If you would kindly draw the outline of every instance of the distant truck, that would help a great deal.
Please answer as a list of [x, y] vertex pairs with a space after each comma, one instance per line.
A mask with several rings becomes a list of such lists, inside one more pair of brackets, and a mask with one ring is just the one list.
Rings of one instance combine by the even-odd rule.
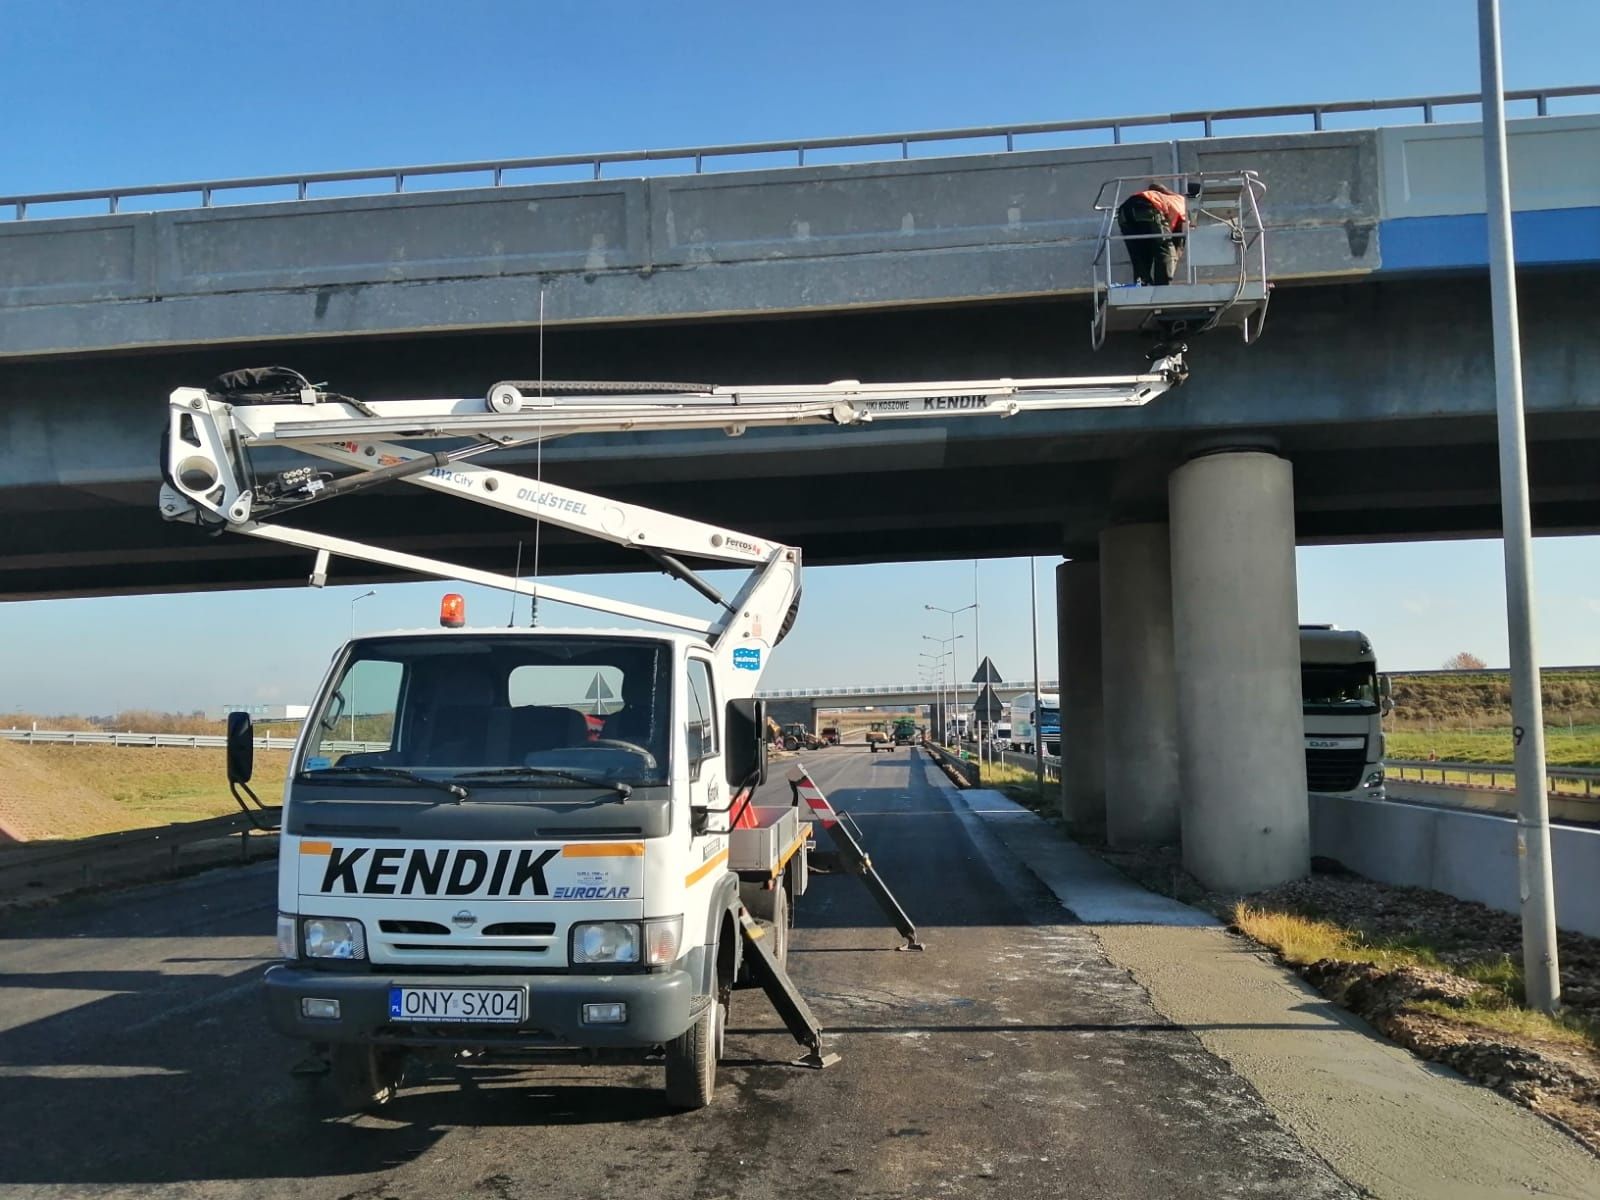
[[1301, 625], [1299, 630], [1305, 755], [1308, 791], [1378, 799], [1385, 797], [1384, 746], [1381, 717], [1391, 706], [1388, 677], [1377, 674], [1375, 655], [1369, 639], [1359, 631], [1340, 629], [1332, 625]]
[[841, 744], [841, 736], [838, 726], [824, 726], [820, 732], [823, 745], [834, 746]]
[[1009, 712], [1011, 730], [1007, 744], [1010, 750], [1034, 753], [1036, 744], [1042, 741], [1044, 754], [1055, 756], [1060, 755], [1060, 703], [1058, 694], [1044, 693], [1023, 693], [1012, 700]]
[[992, 729], [990, 737], [992, 745], [998, 749], [1008, 749], [1012, 728], [1008, 722], [1001, 721], [995, 724]]
[[871, 723], [865, 736], [869, 751], [875, 754], [880, 747], [892, 750], [885, 722], [877, 721]]
[[917, 728], [915, 720], [910, 717], [900, 717], [893, 722], [892, 731], [893, 744], [897, 746], [904, 745], [909, 746], [915, 742], [917, 734]]

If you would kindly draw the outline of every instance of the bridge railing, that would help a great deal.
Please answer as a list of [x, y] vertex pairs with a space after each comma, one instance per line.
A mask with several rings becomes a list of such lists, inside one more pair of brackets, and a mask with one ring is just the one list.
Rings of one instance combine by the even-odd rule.
[[[1478, 93], [1449, 94], [1231, 108], [875, 134], [625, 151], [614, 151], [216, 179], [163, 184], [34, 193], [0, 197], [0, 209], [9, 209], [14, 220], [26, 219], [32, 206], [81, 202], [104, 204], [107, 214], [119, 213], [124, 201], [140, 197], [191, 195], [199, 202], [188, 207], [213, 208], [218, 195], [244, 190], [292, 189], [293, 200], [328, 198], [311, 194], [319, 184], [373, 182], [382, 191], [405, 193], [408, 181], [439, 176], [481, 176], [483, 181], [462, 186], [495, 187], [505, 186], [507, 173], [587, 166], [598, 181], [607, 166], [631, 163], [679, 163], [683, 174], [701, 174], [709, 164], [729, 169], [727, 161], [759, 155], [793, 155], [793, 166], [805, 166], [808, 152], [857, 148], [882, 148], [891, 152], [884, 157], [910, 158], [913, 145], [938, 142], [999, 143], [972, 147], [971, 153], [1018, 150], [1017, 139], [1061, 133], [1099, 133], [1120, 145], [1128, 129], [1195, 126], [1204, 138], [1215, 137], [1218, 123], [1306, 118], [1312, 131], [1322, 131], [1330, 114], [1417, 112], [1424, 123], [1434, 123], [1438, 109], [1481, 103]], [[1552, 99], [1600, 95], [1600, 84], [1506, 91], [1507, 102], [1531, 103], [1537, 116], [1546, 116]], [[514, 178], [513, 184], [539, 181]]]
[[[755, 698], [765, 700], [844, 698], [919, 695], [937, 697], [941, 694], [941, 689], [920, 684], [888, 684], [884, 685], [861, 685], [826, 688], [809, 688], [759, 691]], [[997, 690], [1031, 692], [1035, 684], [1031, 681], [1001, 682], [989, 685]], [[960, 688], [963, 699], [970, 702], [976, 685], [964, 682]], [[1041, 691], [1049, 692], [1058, 691], [1058, 681], [1042, 680], [1039, 685]], [[942, 690], [945, 695], [949, 694], [948, 686]]]

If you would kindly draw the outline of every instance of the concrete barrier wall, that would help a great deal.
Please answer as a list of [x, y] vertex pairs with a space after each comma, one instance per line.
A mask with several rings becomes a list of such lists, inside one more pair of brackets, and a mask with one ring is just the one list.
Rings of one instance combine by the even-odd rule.
[[[1507, 817], [1390, 802], [1353, 799], [1314, 794], [1310, 797], [1312, 854], [1333, 859], [1361, 875], [1384, 883], [1428, 888], [1514, 914], [1520, 911], [1515, 821]], [[1600, 830], [1559, 826], [1551, 829], [1557, 920], [1561, 928], [1600, 937]]]

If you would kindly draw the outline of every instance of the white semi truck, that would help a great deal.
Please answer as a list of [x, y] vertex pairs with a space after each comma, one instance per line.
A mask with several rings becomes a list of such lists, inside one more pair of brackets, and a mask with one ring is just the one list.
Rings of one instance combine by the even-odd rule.
[[1371, 641], [1362, 633], [1330, 625], [1301, 625], [1299, 630], [1307, 785], [1310, 791], [1382, 799], [1385, 794], [1383, 761], [1385, 750], [1381, 719], [1389, 705], [1388, 678], [1379, 675]]
[[1043, 742], [1043, 753], [1054, 756], [1060, 755], [1061, 721], [1059, 694], [1041, 693], [1024, 693], [1014, 698], [1009, 706], [1010, 730], [1007, 743], [1011, 750], [1034, 754], [1037, 742]]
[[[1017, 415], [1028, 410], [1143, 405], [1184, 378], [1176, 354], [1131, 377], [740, 389], [684, 387], [566, 395], [560, 385], [508, 382], [475, 399], [353, 400], [278, 368], [231, 373], [210, 389], [180, 388], [170, 396], [160, 506], [163, 518], [264, 540], [312, 555], [310, 583], [322, 586], [336, 557], [469, 582], [621, 617], [639, 628], [467, 628], [459, 596], [446, 597], [440, 626], [359, 637], [337, 652], [293, 753], [283, 794], [277, 919], [280, 962], [263, 976], [271, 1021], [278, 1030], [309, 1045], [351, 1107], [381, 1104], [399, 1087], [408, 1057], [427, 1051], [505, 1050], [557, 1059], [661, 1062], [669, 1104], [690, 1109], [710, 1102], [735, 984], [758, 982], [816, 1065], [825, 1065], [818, 1027], [783, 971], [792, 901], [808, 889], [809, 816], [848, 842], [809, 777], [794, 776], [794, 804], [762, 808], [751, 801], [765, 774], [765, 713], [752, 694], [798, 611], [800, 551], [768, 539], [592, 495], [476, 462], [481, 454], [578, 433], [865, 423], [885, 420]], [[714, 616], [682, 615], [281, 523], [297, 509], [386, 482], [413, 485], [635, 549], [708, 599]], [[230, 721], [229, 782], [248, 791], [252, 741], [248, 716]], [[725, 596], [684, 560], [749, 569], [738, 592]], [[916, 933], [885, 891], [874, 893], [913, 946]]]

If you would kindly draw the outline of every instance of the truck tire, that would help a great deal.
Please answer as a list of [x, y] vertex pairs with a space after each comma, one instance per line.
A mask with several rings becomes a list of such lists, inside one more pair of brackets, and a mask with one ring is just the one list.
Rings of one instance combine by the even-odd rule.
[[665, 1096], [667, 1104], [674, 1109], [690, 1111], [706, 1107], [712, 1100], [715, 1085], [716, 1067], [726, 1023], [726, 1005], [719, 999], [712, 996], [690, 1028], [666, 1045], [665, 1070]]
[[369, 1044], [334, 1044], [330, 1050], [330, 1067], [329, 1078], [337, 1101], [344, 1111], [370, 1111], [380, 1108], [394, 1098], [398, 1092], [404, 1069], [405, 1050], [399, 1048], [374, 1046]]
[[792, 923], [792, 913], [785, 876], [780, 876], [771, 890], [762, 890], [751, 895], [747, 906], [764, 932], [771, 940], [768, 945], [768, 953], [782, 966], [786, 967], [790, 928]]

